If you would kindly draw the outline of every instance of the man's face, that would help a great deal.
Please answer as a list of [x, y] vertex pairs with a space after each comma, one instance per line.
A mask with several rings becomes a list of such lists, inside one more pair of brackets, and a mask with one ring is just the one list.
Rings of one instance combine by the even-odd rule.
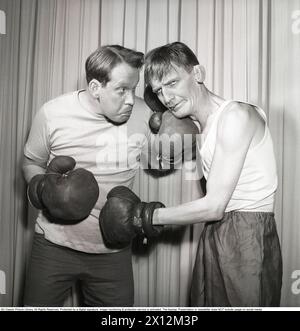
[[110, 76], [110, 81], [106, 85], [99, 88], [99, 99], [101, 111], [101, 114], [105, 116], [110, 120], [116, 123], [122, 123], [127, 121], [131, 115], [132, 110], [135, 100], [135, 89], [138, 83], [139, 79], [139, 70], [130, 66], [125, 63], [121, 63], [112, 69]]
[[176, 117], [181, 118], [193, 115], [196, 98], [196, 88], [197, 84], [192, 70], [190, 73], [183, 68], [173, 65], [173, 68], [160, 80], [152, 79], [151, 84], [153, 90], [157, 95], [160, 101], [168, 108], [169, 108]]

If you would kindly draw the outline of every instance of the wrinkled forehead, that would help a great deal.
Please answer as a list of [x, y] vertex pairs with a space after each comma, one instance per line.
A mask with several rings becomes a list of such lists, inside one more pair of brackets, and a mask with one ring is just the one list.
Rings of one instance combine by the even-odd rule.
[[174, 77], [180, 75], [182, 71], [186, 72], [185, 68], [182, 68], [171, 62], [161, 62], [157, 63], [152, 63], [145, 67], [145, 80], [146, 84], [150, 84], [152, 86], [159, 83], [167, 80], [174, 76]]
[[147, 72], [147, 83], [151, 84], [153, 80], [157, 81], [160, 81], [171, 72], [175, 70], [175, 68], [173, 64], [169, 62], [161, 62], [157, 63], [152, 63], [146, 68]]

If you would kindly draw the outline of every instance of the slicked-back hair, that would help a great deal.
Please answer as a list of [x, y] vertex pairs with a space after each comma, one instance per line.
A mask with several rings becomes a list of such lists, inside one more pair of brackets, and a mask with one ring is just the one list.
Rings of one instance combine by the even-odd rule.
[[110, 79], [110, 74], [114, 67], [121, 63], [125, 63], [134, 68], [140, 69], [144, 62], [144, 53], [129, 49], [119, 45], [106, 45], [99, 48], [92, 53], [87, 59], [85, 64], [86, 78], [88, 84], [92, 79], [97, 79], [104, 87]]
[[152, 79], [156, 79], [160, 81], [175, 65], [179, 67], [183, 67], [187, 72], [191, 72], [191, 71], [195, 65], [200, 64], [196, 56], [193, 52], [188, 46], [181, 42], [173, 42], [160, 47], [154, 49], [148, 52], [145, 57], [145, 67], [144, 74], [145, 82], [148, 86], [150, 84]]

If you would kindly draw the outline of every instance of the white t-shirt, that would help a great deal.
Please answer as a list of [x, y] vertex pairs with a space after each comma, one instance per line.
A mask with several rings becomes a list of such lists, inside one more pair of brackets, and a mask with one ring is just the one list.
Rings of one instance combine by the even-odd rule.
[[104, 116], [96, 114], [83, 107], [79, 100], [79, 90], [58, 97], [44, 104], [35, 116], [27, 142], [24, 149], [25, 156], [39, 163], [50, 162], [55, 156], [64, 155], [73, 157], [76, 161], [76, 168], [85, 168], [93, 173], [99, 185], [99, 198], [89, 217], [76, 225], [61, 225], [50, 223], [40, 211], [36, 221], [36, 232], [44, 234], [45, 238], [54, 243], [77, 250], [90, 253], [108, 253], [116, 251], [109, 249], [104, 245], [99, 226], [99, 217], [100, 211], [106, 201], [107, 193], [115, 186], [122, 185], [132, 188], [135, 175], [140, 165], [140, 157], [148, 153], [148, 143], [151, 134], [149, 129], [148, 122], [151, 112], [142, 99], [137, 98], [130, 118], [125, 124], [115, 125], [108, 121]]

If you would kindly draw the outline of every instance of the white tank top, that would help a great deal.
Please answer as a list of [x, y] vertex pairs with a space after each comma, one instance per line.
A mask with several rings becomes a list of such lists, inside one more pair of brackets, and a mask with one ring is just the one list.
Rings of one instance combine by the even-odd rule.
[[[257, 106], [253, 105], [265, 122], [265, 131], [262, 140], [257, 144], [249, 149], [237, 185], [227, 206], [225, 212], [236, 210], [256, 212], [256, 211], [267, 212], [273, 212], [274, 208], [275, 192], [277, 188], [278, 181], [277, 176], [276, 164], [271, 136], [268, 128], [266, 116], [263, 110]], [[204, 176], [207, 180], [212, 163], [216, 141], [216, 137], [219, 118], [222, 111], [234, 100], [228, 100], [223, 103], [218, 110], [205, 139], [202, 143], [200, 151], [202, 162], [202, 168]]]

